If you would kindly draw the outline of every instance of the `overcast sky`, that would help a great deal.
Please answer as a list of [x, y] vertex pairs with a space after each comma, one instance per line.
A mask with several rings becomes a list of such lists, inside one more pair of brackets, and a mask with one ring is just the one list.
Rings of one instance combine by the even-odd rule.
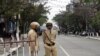
[[48, 2], [46, 6], [49, 6], [51, 8], [50, 13], [51, 14], [47, 14], [48, 18], [51, 19], [55, 16], [55, 14], [59, 13], [61, 11], [65, 11], [66, 9], [66, 5], [70, 3], [70, 0], [48, 0]]

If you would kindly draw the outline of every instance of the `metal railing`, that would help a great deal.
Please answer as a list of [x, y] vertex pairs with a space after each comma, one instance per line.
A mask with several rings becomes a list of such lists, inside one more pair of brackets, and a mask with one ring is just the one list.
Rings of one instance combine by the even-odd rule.
[[[28, 49], [30, 51], [26, 51], [29, 53], [28, 56], [31, 56], [30, 47], [29, 45], [31, 44], [29, 43], [34, 41], [30, 41], [23, 39], [19, 41], [6, 41], [0, 42], [0, 46], [2, 46], [2, 48], [0, 48], [1, 50], [3, 47], [3, 54], [1, 55], [0, 53], [0, 56], [14, 56], [12, 55], [16, 54], [16, 56], [20, 56], [19, 53], [19, 49], [22, 49], [22, 56], [25, 56], [25, 51], [26, 47], [25, 49], [27, 43]], [[14, 46], [14, 47], [13, 48], [13, 46]]]

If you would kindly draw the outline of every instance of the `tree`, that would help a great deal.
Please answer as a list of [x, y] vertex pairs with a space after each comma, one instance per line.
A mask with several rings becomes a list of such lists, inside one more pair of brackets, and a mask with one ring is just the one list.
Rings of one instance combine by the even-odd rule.
[[41, 24], [39, 25], [43, 25], [43, 23], [47, 22], [48, 18], [47, 20], [47, 16], [43, 16], [37, 21]]
[[[37, 21], [42, 20], [43, 20], [43, 22], [41, 21], [42, 23], [46, 20], [42, 19], [44, 17], [43, 14], [46, 14], [48, 11], [47, 7], [44, 7], [46, 3], [42, 4], [40, 4], [38, 2], [40, 0], [29, 0], [31, 1], [25, 0], [0, 0], [0, 15], [3, 15], [7, 18], [5, 19], [12, 18], [15, 16], [16, 16], [16, 18], [19, 22], [20, 20], [20, 24], [19, 24], [22, 29], [22, 31], [24, 31], [23, 28], [28, 28], [28, 27], [32, 21]], [[18, 19], [18, 15], [20, 14], [20, 19]], [[37, 3], [39, 4], [35, 4]]]
[[91, 23], [92, 26], [98, 33], [100, 29], [100, 12], [99, 12], [95, 14], [97, 15], [96, 16], [92, 18]]
[[[91, 9], [91, 8], [84, 5], [84, 6], [79, 3], [73, 3], [74, 8], [73, 6], [73, 8], [74, 12], [72, 13], [69, 11], [66, 12], [66, 11], [57, 15], [58, 16], [54, 17], [54, 20], [58, 22], [59, 25], [60, 23], [60, 26], [70, 31], [74, 32], [78, 31], [79, 32], [86, 30], [87, 28], [88, 23], [91, 16], [89, 15], [92, 10]], [[67, 10], [71, 8], [69, 7], [68, 7]]]
[[14, 16], [16, 14], [20, 13], [20, 11], [22, 8], [24, 3], [20, 0], [8, 0], [10, 1], [6, 0], [1, 0], [0, 3], [0, 16], [2, 14], [6, 16]]
[[[46, 16], [44, 16], [48, 12], [47, 7], [44, 7], [45, 4], [38, 4], [39, 5], [29, 4], [23, 9], [23, 11], [21, 12], [21, 27], [22, 29], [25, 28], [25, 27], [23, 27], [23, 24], [25, 26], [25, 25], [30, 25], [31, 22], [36, 21], [39, 22], [40, 24], [43, 24], [46, 20], [45, 18], [47, 18]], [[29, 26], [26, 27], [27, 29]], [[27, 24], [25, 24], [27, 22]], [[40, 21], [40, 20], [42, 20]], [[44, 19], [43, 19], [44, 18]]]

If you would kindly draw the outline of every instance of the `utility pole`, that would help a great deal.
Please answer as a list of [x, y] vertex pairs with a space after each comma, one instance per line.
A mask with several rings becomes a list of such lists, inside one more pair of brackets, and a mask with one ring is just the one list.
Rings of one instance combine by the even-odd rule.
[[20, 14], [16, 15], [16, 13], [14, 17], [16, 20], [16, 28], [17, 26], [16, 31], [16, 36], [18, 42], [19, 40], [19, 31], [20, 33], [19, 28], [19, 24]]

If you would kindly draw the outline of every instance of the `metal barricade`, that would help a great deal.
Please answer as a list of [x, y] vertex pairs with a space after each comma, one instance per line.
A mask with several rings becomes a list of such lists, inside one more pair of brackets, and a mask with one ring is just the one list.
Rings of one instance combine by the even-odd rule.
[[[29, 53], [28, 56], [31, 56], [30, 47], [29, 46], [30, 42], [34, 42], [33, 41], [23, 40], [25, 39], [18, 41], [8, 41], [0, 42], [1, 47], [2, 45], [3, 50], [3, 54], [0, 54], [0, 56], [14, 56], [12, 55], [16, 54], [16, 56], [20, 56], [19, 53], [19, 49], [22, 49], [22, 56], [23, 56], [27, 55], [25, 53], [25, 49], [27, 48], [25, 48], [27, 44], [29, 52], [28, 50], [27, 52]], [[14, 48], [13, 46], [14, 44]], [[1, 49], [1, 48], [0, 47], [0, 49]]]

